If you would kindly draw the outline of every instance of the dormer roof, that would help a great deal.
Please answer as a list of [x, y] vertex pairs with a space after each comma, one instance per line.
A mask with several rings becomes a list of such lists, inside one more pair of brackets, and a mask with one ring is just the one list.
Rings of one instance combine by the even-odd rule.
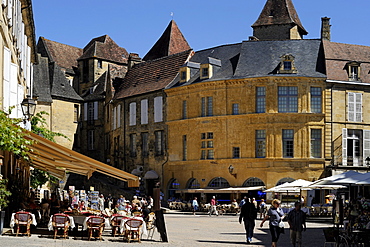
[[308, 33], [304, 28], [300, 20], [293, 4], [291, 0], [267, 0], [267, 1], [259, 17], [256, 22], [252, 26], [253, 28], [262, 26], [279, 25], [290, 24], [294, 24], [299, 27], [300, 31], [303, 35], [307, 35]]
[[162, 35], [154, 45], [144, 57], [143, 60], [145, 61], [152, 60], [167, 56], [186, 51], [191, 49], [188, 43], [174, 20], [172, 20], [169, 24], [166, 29]]

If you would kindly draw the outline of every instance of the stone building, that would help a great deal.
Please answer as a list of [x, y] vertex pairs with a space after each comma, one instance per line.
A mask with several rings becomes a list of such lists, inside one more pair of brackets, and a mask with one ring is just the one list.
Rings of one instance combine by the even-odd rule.
[[163, 187], [168, 197], [175, 196], [180, 188], [184, 192], [199, 188], [206, 188], [262, 186], [271, 187], [284, 182], [302, 179], [313, 181], [339, 168], [350, 169], [365, 169], [364, 160], [369, 156], [370, 120], [367, 116], [369, 101], [369, 47], [334, 43], [330, 41], [330, 29], [329, 18], [322, 18], [322, 34], [320, 39], [304, 40], [303, 36], [307, 33], [300, 21], [291, 0], [268, 0], [258, 19], [253, 25], [253, 36], [248, 40], [240, 43], [215, 47], [195, 52], [194, 56], [179, 70], [180, 76], [164, 91], [167, 95], [168, 161], [164, 166], [164, 182]]
[[[141, 177], [142, 179], [142, 191], [147, 194], [151, 194], [155, 183], [160, 182], [163, 175], [163, 166], [166, 162], [168, 157], [167, 150], [167, 132], [166, 119], [167, 113], [166, 109], [167, 105], [164, 89], [167, 86], [178, 76], [178, 70], [192, 56], [192, 51], [175, 22], [171, 21], [161, 37], [144, 58], [148, 60], [131, 66], [123, 79], [115, 79], [114, 84], [120, 85], [114, 97], [113, 126], [111, 137], [113, 144], [111, 150], [111, 160], [115, 164], [120, 162], [121, 168]], [[114, 119], [123, 119], [118, 121]], [[123, 149], [123, 153], [119, 152]]]

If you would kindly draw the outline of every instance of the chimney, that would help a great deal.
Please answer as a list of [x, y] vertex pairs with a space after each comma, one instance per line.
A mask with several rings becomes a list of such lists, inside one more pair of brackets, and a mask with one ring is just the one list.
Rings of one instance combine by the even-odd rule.
[[322, 40], [326, 40], [330, 41], [331, 39], [331, 33], [330, 29], [331, 27], [330, 22], [330, 18], [326, 17], [322, 17], [321, 20], [322, 20], [321, 33], [321, 38]]
[[138, 54], [136, 53], [131, 53], [129, 54], [128, 63], [128, 70], [130, 70], [134, 65], [142, 62], [142, 61]]

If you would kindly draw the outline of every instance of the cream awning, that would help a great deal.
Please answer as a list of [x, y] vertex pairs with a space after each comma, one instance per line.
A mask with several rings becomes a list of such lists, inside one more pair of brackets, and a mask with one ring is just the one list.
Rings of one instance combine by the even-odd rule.
[[253, 187], [238, 187], [218, 188], [212, 188], [192, 189], [187, 189], [177, 190], [174, 192], [179, 193], [246, 193], [249, 191], [260, 190], [264, 190], [265, 186], [257, 186]]
[[35, 141], [29, 148], [31, 149], [30, 154], [32, 166], [48, 172], [52, 175], [57, 177], [63, 179], [66, 171], [72, 172], [77, 174], [84, 175], [90, 178], [95, 171], [128, 182], [129, 187], [139, 187], [139, 178], [136, 176], [113, 167], [98, 161], [74, 151], [48, 140], [31, 132], [27, 132], [25, 137]]

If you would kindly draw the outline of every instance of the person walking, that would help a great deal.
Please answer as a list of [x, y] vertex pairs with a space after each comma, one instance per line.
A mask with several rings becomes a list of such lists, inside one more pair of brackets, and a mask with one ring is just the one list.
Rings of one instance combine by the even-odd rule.
[[263, 227], [264, 222], [268, 219], [269, 219], [269, 227], [272, 237], [272, 247], [277, 247], [277, 243], [280, 236], [281, 230], [279, 226], [279, 224], [282, 220], [284, 216], [284, 215], [283, 211], [279, 208], [280, 204], [280, 202], [277, 198], [272, 201], [272, 205], [269, 209], [267, 214], [260, 224], [260, 227]]
[[211, 216], [214, 211], [217, 217], [218, 215], [217, 206], [217, 202], [215, 196], [213, 196], [210, 203], [211, 204], [210, 207], [209, 216]]
[[259, 204], [260, 219], [263, 219], [266, 215], [267, 207], [266, 209], [266, 204], [264, 200], [265, 199], [261, 199], [260, 206]]
[[306, 215], [301, 209], [301, 205], [300, 201], [295, 203], [295, 208], [289, 212], [287, 217], [290, 228], [290, 237], [293, 247], [297, 247], [295, 246], [301, 247], [302, 245], [302, 231], [306, 231]]
[[195, 213], [198, 209], [199, 206], [197, 201], [197, 197], [194, 197], [193, 201], [192, 201], [193, 215], [195, 215]]
[[257, 216], [257, 209], [255, 205], [247, 200], [242, 207], [241, 210], [239, 218], [239, 223], [241, 224], [243, 219], [244, 223], [244, 225], [246, 232], [246, 241], [247, 243], [251, 243], [252, 241], [253, 233], [255, 225], [255, 220]]

